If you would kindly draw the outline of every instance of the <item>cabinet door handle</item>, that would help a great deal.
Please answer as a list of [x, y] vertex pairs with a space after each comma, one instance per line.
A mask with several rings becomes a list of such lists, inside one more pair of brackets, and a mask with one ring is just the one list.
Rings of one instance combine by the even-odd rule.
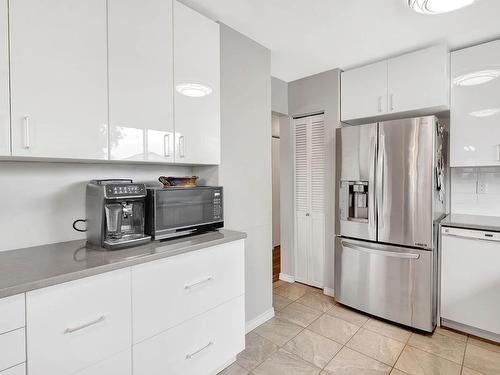
[[500, 163], [500, 144], [496, 146], [496, 151], [497, 161], [499, 161]]
[[391, 94], [390, 97], [390, 110], [393, 111], [394, 111], [395, 107], [394, 109], [394, 94]]
[[170, 134], [168, 133], [164, 135], [164, 156], [166, 157], [170, 157]]
[[214, 345], [214, 341], [211, 341], [206, 344], [206, 345], [195, 351], [189, 354], [186, 354], [186, 355], [185, 359], [188, 360], [193, 358], [197, 355], [201, 353], [203, 351], [207, 349], [213, 345]]
[[89, 322], [83, 324], [75, 327], [69, 327], [65, 329], [64, 334], [70, 334], [81, 330], [97, 324], [105, 321], [106, 317], [107, 316], [103, 315], [98, 318]]
[[190, 290], [196, 287], [206, 283], [214, 280], [214, 276], [210, 276], [204, 279], [190, 284], [186, 284], [184, 287], [185, 290]]
[[185, 156], [185, 138], [182, 134], [179, 138], [179, 156], [182, 158], [186, 157]]
[[24, 131], [24, 148], [28, 149], [31, 148], [31, 131], [30, 118], [29, 116], [25, 116], [23, 119]]
[[382, 96], [379, 96], [378, 99], [378, 111], [379, 113], [382, 112]]

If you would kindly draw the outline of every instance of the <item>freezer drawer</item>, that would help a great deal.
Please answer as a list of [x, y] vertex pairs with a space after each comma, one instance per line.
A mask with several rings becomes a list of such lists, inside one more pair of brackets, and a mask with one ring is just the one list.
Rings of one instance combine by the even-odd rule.
[[379, 317], [430, 332], [434, 329], [436, 322], [435, 269], [434, 252], [359, 241], [338, 237], [336, 241], [335, 262], [335, 297], [337, 301], [344, 304]]

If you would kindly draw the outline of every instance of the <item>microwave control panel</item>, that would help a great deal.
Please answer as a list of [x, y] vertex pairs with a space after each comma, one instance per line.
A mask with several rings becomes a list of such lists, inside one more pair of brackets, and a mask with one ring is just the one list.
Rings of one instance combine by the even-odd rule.
[[222, 218], [222, 191], [220, 190], [214, 190], [213, 197], [213, 215], [214, 221], [223, 219]]

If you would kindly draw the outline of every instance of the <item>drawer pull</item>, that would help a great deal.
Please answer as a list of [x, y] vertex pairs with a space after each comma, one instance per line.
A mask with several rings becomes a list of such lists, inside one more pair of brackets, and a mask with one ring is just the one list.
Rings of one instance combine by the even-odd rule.
[[64, 332], [64, 334], [68, 334], [76, 332], [94, 325], [102, 322], [106, 319], [105, 315], [103, 315], [98, 318], [94, 320], [84, 324], [74, 327], [66, 328]]
[[213, 276], [210, 276], [205, 279], [201, 280], [191, 284], [186, 284], [184, 287], [185, 290], [190, 290], [196, 287], [206, 283], [214, 280]]
[[359, 247], [355, 245], [343, 241], [341, 242], [342, 246], [362, 252], [367, 253], [375, 254], [383, 256], [399, 258], [408, 259], [419, 259], [420, 255], [419, 254], [411, 253], [402, 253], [382, 250], [369, 248], [367, 247]]
[[203, 351], [207, 349], [213, 345], [215, 344], [213, 343], [215, 342], [211, 341], [210, 342], [201, 348], [190, 354], [187, 354], [185, 358], [187, 360], [194, 358], [195, 356], [199, 354]]

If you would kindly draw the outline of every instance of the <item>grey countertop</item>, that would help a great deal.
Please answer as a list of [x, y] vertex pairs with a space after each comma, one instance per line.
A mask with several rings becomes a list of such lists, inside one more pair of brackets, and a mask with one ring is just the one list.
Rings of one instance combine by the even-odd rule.
[[471, 215], [459, 214], [450, 214], [445, 218], [441, 221], [441, 225], [446, 227], [450, 227], [481, 230], [496, 231], [500, 232], [500, 217], [490, 216]]
[[94, 250], [86, 247], [86, 240], [71, 241], [0, 252], [0, 298], [102, 273], [184, 253], [212, 246], [247, 238], [245, 233], [227, 230], [220, 230], [203, 234], [160, 242], [155, 240], [145, 245], [120, 250], [108, 251]]

